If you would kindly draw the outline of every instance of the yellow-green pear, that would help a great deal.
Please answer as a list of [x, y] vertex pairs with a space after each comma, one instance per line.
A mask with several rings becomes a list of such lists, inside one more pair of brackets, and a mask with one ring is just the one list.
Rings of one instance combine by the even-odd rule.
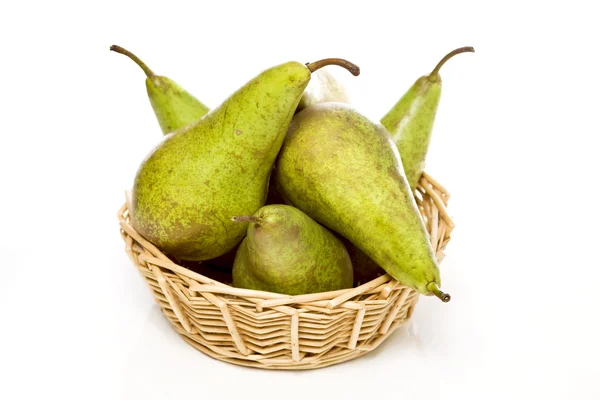
[[[200, 120], [165, 136], [163, 140], [144, 160], [135, 177], [132, 194], [132, 223], [138, 232], [165, 252], [183, 260], [206, 260], [220, 256], [235, 247], [243, 239], [247, 227], [230, 221], [233, 215], [251, 215], [264, 205], [269, 176], [295, 110], [313, 71], [333, 62], [318, 61], [307, 65], [292, 61], [267, 69], [248, 82]], [[341, 65], [350, 67], [354, 64], [338, 60]]]
[[345, 237], [398, 281], [426, 295], [434, 295], [446, 302], [451, 298], [439, 289], [440, 277], [437, 261], [424, 224], [405, 176], [398, 151], [389, 133], [380, 125], [372, 122], [349, 106], [341, 103], [324, 103], [309, 107], [297, 114], [292, 121], [276, 164], [275, 180], [285, 199], [315, 220]]
[[473, 47], [462, 47], [447, 54], [436, 66], [430, 74], [420, 77], [384, 117], [379, 122], [390, 132], [398, 148], [401, 157], [404, 170], [411, 188], [414, 190], [420, 179], [425, 166], [426, 155], [428, 151], [434, 122], [441, 94], [442, 84], [439, 72], [444, 63], [457, 54], [474, 51]]
[[196, 121], [206, 114], [209, 110], [209, 108], [171, 79], [165, 76], [156, 75], [145, 63], [132, 53], [125, 49], [114, 44], [110, 49], [111, 50], [127, 56], [140, 66], [147, 76], [146, 81], [147, 94], [163, 134], [167, 134]]
[[258, 210], [253, 216], [234, 216], [233, 221], [247, 225], [247, 233], [238, 250], [233, 267], [233, 285], [237, 287], [293, 295], [331, 291], [353, 287], [353, 271], [350, 258], [342, 242], [325, 228], [294, 207], [285, 205], [267, 205]]

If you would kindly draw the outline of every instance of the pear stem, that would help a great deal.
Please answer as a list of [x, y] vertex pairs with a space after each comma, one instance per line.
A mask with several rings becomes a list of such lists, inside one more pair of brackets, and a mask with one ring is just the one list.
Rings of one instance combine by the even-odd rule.
[[254, 216], [235, 216], [231, 218], [232, 221], [238, 223], [246, 222], [250, 222], [259, 224], [264, 221], [263, 220], [262, 218]]
[[310, 71], [312, 73], [321, 68], [328, 65], [337, 65], [342, 67], [346, 69], [355, 76], [358, 76], [360, 73], [360, 68], [356, 65], [346, 60], [338, 58], [328, 58], [324, 59], [314, 62], [305, 64]]
[[129, 51], [121, 47], [116, 45], [112, 45], [109, 50], [125, 55], [131, 59], [137, 64], [138, 64], [145, 73], [147, 77], [151, 77], [155, 75], [151, 69], [135, 55]]
[[438, 288], [435, 282], [429, 282], [427, 285], [427, 289], [434, 295], [444, 302], [446, 303], [450, 301], [451, 297], [450, 295], [443, 292]]
[[474, 48], [470, 46], [466, 46], [468, 47], [462, 47], [454, 50], [449, 53], [441, 60], [439, 62], [432, 71], [429, 76], [433, 76], [437, 74], [441, 68], [448, 60], [456, 55], [467, 52], [475, 52]]

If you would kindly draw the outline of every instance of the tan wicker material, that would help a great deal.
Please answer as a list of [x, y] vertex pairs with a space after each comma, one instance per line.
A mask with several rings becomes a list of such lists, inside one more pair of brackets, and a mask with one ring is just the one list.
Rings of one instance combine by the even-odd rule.
[[[386, 274], [355, 288], [322, 293], [293, 296], [235, 288], [192, 271], [173, 262], [153, 245], [140, 236], [129, 223], [128, 200], [118, 212], [122, 237], [126, 246], [126, 251], [145, 279], [162, 311], [176, 330], [190, 345], [214, 358], [239, 365], [269, 369], [311, 369], [324, 367], [356, 358], [374, 349], [395, 330], [410, 318], [419, 297], [417, 292], [401, 284]], [[446, 209], [450, 194], [425, 172], [416, 191], [417, 202], [440, 261], [442, 260], [454, 225]]]

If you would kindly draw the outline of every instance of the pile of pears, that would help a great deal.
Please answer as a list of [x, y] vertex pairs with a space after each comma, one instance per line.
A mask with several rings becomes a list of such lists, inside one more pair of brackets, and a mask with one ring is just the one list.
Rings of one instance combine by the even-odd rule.
[[378, 123], [369, 120], [350, 105], [346, 91], [323, 66], [341, 66], [357, 77], [360, 69], [348, 60], [332, 58], [306, 64], [290, 61], [265, 70], [251, 79], [212, 110], [168, 77], [157, 75], [134, 54], [119, 46], [111, 46], [111, 50], [127, 56], [137, 63], [146, 75], [147, 94], [164, 137], [142, 162], [134, 179], [130, 209], [131, 224], [141, 235], [178, 263], [192, 269], [202, 264], [230, 272], [232, 286], [295, 295], [347, 289], [384, 273], [425, 295], [434, 295], [446, 303], [451, 297], [440, 290], [440, 274], [434, 251], [414, 197], [415, 189], [423, 171], [441, 91], [440, 67], [455, 54], [474, 51], [472, 47], [459, 48], [446, 55], [430, 73], [419, 78]]

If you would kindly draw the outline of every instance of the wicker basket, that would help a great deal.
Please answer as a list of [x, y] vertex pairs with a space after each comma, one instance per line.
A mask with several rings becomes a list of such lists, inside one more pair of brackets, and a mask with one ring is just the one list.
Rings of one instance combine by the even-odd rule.
[[[214, 358], [239, 365], [269, 369], [315, 369], [354, 359], [374, 349], [397, 328], [410, 318], [419, 296], [417, 292], [401, 284], [386, 274], [355, 288], [330, 292], [293, 296], [235, 288], [204, 276], [176, 264], [134, 230], [129, 221], [128, 202], [118, 212], [122, 236], [126, 245], [126, 251], [145, 279], [155, 299], [175, 329], [190, 345]], [[425, 172], [417, 190], [417, 202], [440, 261], [445, 257], [443, 251], [449, 241], [454, 225], [446, 210], [449, 193]]]

